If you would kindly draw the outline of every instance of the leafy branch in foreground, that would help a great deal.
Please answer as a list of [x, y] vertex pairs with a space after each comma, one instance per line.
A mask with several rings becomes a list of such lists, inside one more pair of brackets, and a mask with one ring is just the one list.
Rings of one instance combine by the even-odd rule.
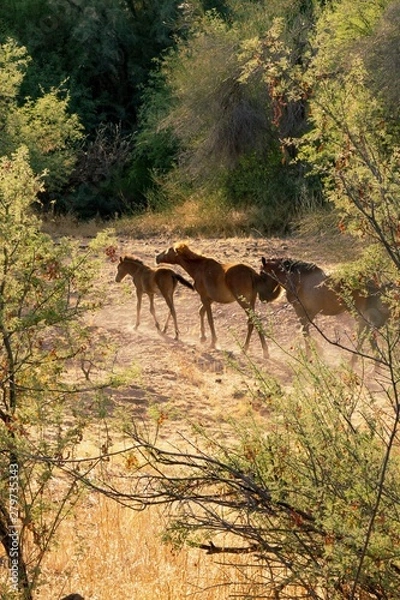
[[0, 542], [10, 563], [13, 578], [0, 579], [0, 597], [19, 597], [29, 600], [40, 583], [42, 562], [54, 540], [60, 524], [73, 508], [80, 495], [77, 479], [60, 478], [58, 468], [64, 457], [74, 455], [92, 418], [86, 406], [83, 391], [87, 394], [101, 387], [101, 383], [77, 375], [75, 366], [90, 355], [92, 343], [96, 345], [96, 356], [92, 357], [100, 365], [104, 359], [102, 344], [97, 340], [91, 341], [83, 316], [98, 307], [100, 296], [96, 291], [95, 279], [97, 268], [91, 248], [84, 252], [75, 244], [65, 239], [55, 242], [41, 231], [41, 222], [30, 209], [42, 187], [40, 177], [35, 177], [30, 167], [27, 148], [20, 148], [16, 153], [0, 159], [0, 493]]
[[[334, 599], [375, 599], [395, 600], [400, 594], [400, 463], [398, 430], [399, 414], [399, 399], [389, 391], [377, 400], [351, 371], [334, 373], [320, 363], [304, 366], [292, 393], [269, 400], [271, 413], [267, 430], [260, 430], [254, 425], [235, 429], [237, 444], [222, 443], [205, 435], [199, 444], [183, 438], [181, 448], [151, 441], [135, 429], [131, 433], [134, 444], [130, 464], [135, 474], [129, 480], [130, 492], [120, 496], [121, 501], [138, 509], [154, 505], [167, 505], [170, 521], [168, 540], [178, 544], [186, 543], [205, 550], [209, 554], [224, 554], [226, 561], [236, 561], [238, 555], [254, 555], [254, 560], [246, 562], [246, 568], [252, 571], [251, 582], [259, 585], [256, 597]], [[107, 489], [114, 498], [118, 495], [116, 488]]]

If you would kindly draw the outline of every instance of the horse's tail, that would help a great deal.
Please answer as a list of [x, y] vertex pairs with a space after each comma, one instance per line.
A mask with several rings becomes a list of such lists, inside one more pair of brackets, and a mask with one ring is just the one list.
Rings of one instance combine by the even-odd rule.
[[176, 280], [186, 287], [192, 290], [194, 290], [194, 287], [192, 283], [191, 283], [178, 273], [175, 273], [174, 276]]

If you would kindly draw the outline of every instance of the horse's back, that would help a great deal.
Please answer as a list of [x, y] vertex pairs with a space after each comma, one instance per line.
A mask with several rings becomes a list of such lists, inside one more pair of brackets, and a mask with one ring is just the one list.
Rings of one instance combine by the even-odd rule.
[[334, 315], [339, 314], [345, 310], [345, 306], [336, 289], [334, 283], [328, 275], [320, 268], [299, 274], [294, 289], [287, 288], [287, 293], [288, 301], [298, 305], [298, 309], [306, 313], [311, 318], [318, 314], [329, 315]]
[[196, 289], [200, 295], [207, 296], [211, 301], [222, 303], [229, 303], [243, 296], [248, 300], [255, 294], [254, 285], [254, 277], [257, 277], [257, 273], [249, 266], [242, 263], [220, 263], [213, 259], [205, 259], [202, 270], [199, 270], [195, 279], [195, 285]]
[[177, 284], [177, 281], [174, 277], [174, 271], [167, 267], [159, 267], [155, 269], [154, 268], [151, 278], [149, 279], [149, 283], [157, 293], [166, 294], [172, 294]]
[[224, 264], [210, 258], [204, 258], [204, 260], [198, 263], [198, 267], [195, 274], [191, 273], [194, 279], [196, 291], [203, 297], [207, 297], [212, 301], [220, 303], [230, 303], [236, 299], [232, 293], [227, 282], [227, 274], [231, 268], [236, 265]]
[[254, 279], [258, 274], [249, 266], [245, 264], [241, 263], [236, 263], [238, 264], [225, 265], [225, 281], [228, 286], [231, 290], [235, 289], [239, 291], [241, 290], [243, 291], [253, 286]]
[[157, 272], [149, 267], [145, 267], [137, 271], [132, 277], [133, 281], [136, 286], [141, 288], [144, 293], [148, 294], [154, 294], [159, 292], [155, 274]]

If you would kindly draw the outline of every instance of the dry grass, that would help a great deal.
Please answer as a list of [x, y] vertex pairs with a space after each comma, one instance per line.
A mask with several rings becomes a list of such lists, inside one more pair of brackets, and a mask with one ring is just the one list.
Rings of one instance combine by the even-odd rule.
[[87, 222], [79, 221], [74, 217], [70, 215], [65, 215], [63, 216], [51, 217], [49, 216], [44, 218], [42, 222], [42, 228], [45, 233], [54, 237], [61, 237], [61, 236], [78, 238], [91, 238], [96, 236], [101, 230], [109, 225], [98, 219], [93, 219]]
[[65, 524], [61, 544], [48, 557], [43, 573], [46, 583], [37, 593], [37, 598], [59, 598], [68, 593], [81, 593], [86, 600], [131, 600], [136, 597], [145, 600], [181, 600], [189, 598], [205, 600], [224, 600], [245, 591], [245, 579], [240, 567], [225, 566], [196, 549], [176, 550], [170, 545], [161, 541], [164, 519], [159, 510], [153, 509], [137, 513], [118, 505], [104, 497], [94, 496], [87, 499], [73, 521]]
[[56, 236], [70, 236], [93, 237], [104, 228], [113, 227], [118, 235], [128, 235], [138, 239], [162, 235], [193, 236], [200, 235], [206, 237], [223, 237], [249, 234], [253, 224], [257, 222], [257, 216], [254, 209], [245, 210], [229, 209], [222, 203], [214, 202], [202, 202], [191, 199], [170, 209], [159, 212], [148, 211], [138, 215], [104, 222], [96, 218], [86, 222], [80, 222], [70, 215], [46, 218], [43, 223], [43, 228], [46, 233]]
[[224, 203], [212, 202], [207, 203], [190, 199], [171, 209], [159, 213], [147, 212], [139, 216], [122, 219], [114, 224], [120, 235], [133, 235], [137, 238], [157, 235], [174, 234], [179, 237], [186, 236], [194, 236], [198, 235], [208, 237], [216, 236], [223, 237], [243, 235], [249, 232], [254, 221], [254, 210], [236, 209], [228, 209]]
[[[112, 229], [116, 236], [138, 239], [170, 237], [180, 239], [185, 237], [214, 238], [244, 237], [269, 240], [260, 227], [264, 217], [256, 207], [237, 209], [227, 207], [223, 201], [219, 202], [214, 198], [208, 202], [190, 199], [168, 210], [161, 212], [149, 211], [138, 215], [105, 222], [97, 219], [86, 222], [79, 222], [71, 216], [66, 216], [46, 219], [43, 224], [44, 231], [53, 236], [71, 236], [85, 238], [91, 238], [104, 229]], [[350, 257], [357, 255], [363, 246], [363, 242], [341, 232], [337, 226], [338, 216], [326, 210], [320, 210], [303, 214], [300, 220], [293, 223], [293, 233], [291, 238], [298, 250], [299, 257], [304, 259], [313, 253], [315, 262], [330, 265], [345, 261]]]

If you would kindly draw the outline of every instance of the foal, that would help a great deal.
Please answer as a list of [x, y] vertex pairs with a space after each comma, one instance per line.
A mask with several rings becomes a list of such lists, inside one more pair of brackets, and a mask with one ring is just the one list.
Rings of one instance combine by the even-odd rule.
[[154, 295], [160, 293], [164, 298], [169, 309], [169, 313], [162, 333], [166, 333], [170, 317], [172, 314], [175, 328], [175, 339], [179, 339], [179, 332], [173, 298], [174, 291], [178, 282], [192, 290], [194, 289], [193, 285], [183, 277], [169, 268], [164, 267], [153, 269], [145, 264], [137, 258], [130, 256], [125, 256], [124, 258], [120, 257], [120, 261], [117, 268], [116, 282], [121, 282], [126, 275], [130, 275], [136, 288], [137, 298], [137, 314], [135, 327], [139, 328], [141, 307], [143, 293], [148, 294], [150, 301], [150, 311], [153, 316], [157, 328], [160, 332], [160, 326], [156, 317], [154, 305]]
[[[212, 302], [225, 303], [237, 302], [245, 311], [248, 317], [247, 326], [248, 324], [247, 334], [244, 344], [244, 351], [248, 349], [249, 344], [254, 325], [254, 310], [257, 294], [262, 301], [271, 301], [278, 297], [281, 290], [280, 285], [271, 277], [265, 274], [259, 274], [249, 266], [241, 263], [227, 264], [220, 263], [214, 259], [197, 254], [190, 250], [186, 244], [178, 243], [156, 257], [156, 263], [166, 263], [180, 265], [193, 278], [195, 290], [199, 293], [202, 303], [200, 308], [201, 342], [206, 340], [205, 334], [204, 317], [206, 313], [211, 334], [211, 347], [215, 347], [217, 340], [211, 307]], [[257, 327], [265, 358], [269, 355], [263, 332]]]

